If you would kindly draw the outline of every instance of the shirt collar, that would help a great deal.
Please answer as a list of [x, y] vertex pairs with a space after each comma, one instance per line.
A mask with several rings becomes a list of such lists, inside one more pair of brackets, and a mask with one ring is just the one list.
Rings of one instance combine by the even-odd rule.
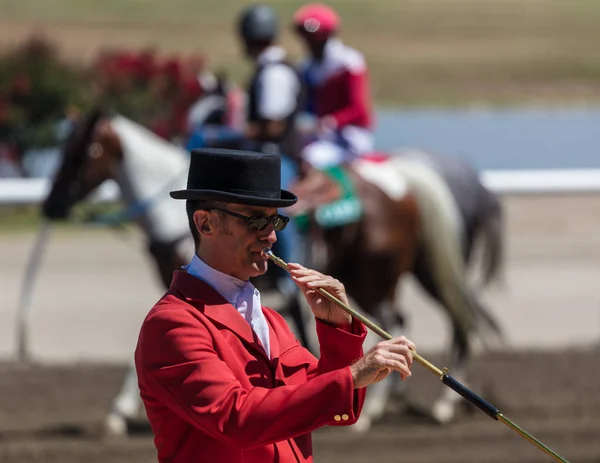
[[191, 262], [186, 268], [188, 273], [210, 285], [230, 303], [235, 306], [239, 294], [246, 289], [254, 289], [253, 285], [248, 281], [244, 281], [232, 276], [219, 271], [210, 266], [203, 261], [195, 253]]
[[342, 42], [339, 38], [332, 37], [328, 39], [325, 45], [324, 51], [324, 55], [325, 59], [330, 58], [334, 56], [339, 53], [344, 46]]
[[281, 46], [271, 45], [263, 50], [256, 59], [257, 65], [264, 65], [269, 63], [276, 62], [280, 61], [284, 59], [286, 55], [285, 51]]

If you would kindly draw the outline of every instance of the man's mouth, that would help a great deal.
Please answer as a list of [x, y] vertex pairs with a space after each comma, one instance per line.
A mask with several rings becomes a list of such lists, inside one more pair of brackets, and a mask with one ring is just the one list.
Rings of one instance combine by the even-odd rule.
[[268, 260], [266, 253], [271, 251], [271, 248], [269, 247], [263, 247], [259, 252], [263, 260]]
[[265, 254], [265, 252], [270, 251], [270, 248], [266, 247], [263, 247], [258, 250], [252, 250], [250, 251], [252, 255], [260, 255], [263, 260], [268, 260], [268, 259]]

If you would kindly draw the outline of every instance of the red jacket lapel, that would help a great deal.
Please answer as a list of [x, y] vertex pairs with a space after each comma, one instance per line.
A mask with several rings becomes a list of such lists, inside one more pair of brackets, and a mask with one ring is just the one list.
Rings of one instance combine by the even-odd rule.
[[[260, 344], [248, 322], [243, 318], [232, 304], [231, 304], [213, 288], [203, 281], [191, 275], [184, 271], [178, 270], [174, 273], [170, 291], [193, 306], [216, 324], [227, 328], [266, 357], [266, 353]], [[270, 328], [271, 358], [275, 358], [273, 350], [273, 339], [275, 336], [271, 327]]]

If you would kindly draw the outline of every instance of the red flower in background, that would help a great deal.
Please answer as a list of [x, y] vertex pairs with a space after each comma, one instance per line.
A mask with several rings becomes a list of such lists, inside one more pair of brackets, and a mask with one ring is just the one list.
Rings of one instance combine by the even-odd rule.
[[156, 55], [156, 50], [152, 48], [148, 48], [140, 52], [137, 58], [136, 73], [137, 78], [142, 82], [148, 83], [156, 71], [158, 65]]
[[28, 75], [23, 72], [19, 72], [19, 73], [13, 76], [12, 81], [10, 87], [10, 92], [11, 96], [15, 97], [22, 96], [26, 96], [30, 94], [32, 88], [31, 79]]
[[[7, 127], [12, 126], [17, 113], [21, 121], [32, 121], [31, 114], [40, 115], [36, 118], [53, 125], [60, 112], [55, 109], [64, 105], [64, 113], [70, 105], [75, 104], [84, 111], [92, 104], [101, 104], [137, 121], [167, 139], [185, 134], [187, 117], [190, 108], [202, 95], [204, 91], [199, 77], [207, 64], [203, 56], [195, 54], [184, 57], [177, 55], [160, 56], [154, 48], [148, 47], [140, 50], [122, 49], [105, 49], [98, 54], [90, 67], [84, 68], [64, 64], [59, 59], [54, 47], [43, 38], [37, 36], [5, 56], [4, 62], [0, 56], [0, 66], [10, 60], [9, 72], [0, 73], [0, 126]], [[40, 71], [46, 77], [39, 79]], [[48, 91], [48, 81], [52, 86]]]
[[8, 102], [6, 98], [4, 96], [0, 95], [0, 126], [7, 124], [8, 124], [9, 120], [9, 111], [10, 107]]

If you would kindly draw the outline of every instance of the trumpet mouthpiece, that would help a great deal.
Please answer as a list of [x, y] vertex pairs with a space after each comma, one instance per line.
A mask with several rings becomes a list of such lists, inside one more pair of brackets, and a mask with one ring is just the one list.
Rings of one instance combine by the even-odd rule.
[[270, 249], [271, 248], [263, 248], [261, 252], [261, 256], [264, 258], [268, 258], [272, 253]]
[[288, 269], [287, 263], [280, 258], [273, 254], [273, 252], [269, 249], [271, 248], [263, 248], [261, 252], [261, 256], [266, 259], [270, 260], [278, 266], [285, 270], [289, 272], [289, 267]]

